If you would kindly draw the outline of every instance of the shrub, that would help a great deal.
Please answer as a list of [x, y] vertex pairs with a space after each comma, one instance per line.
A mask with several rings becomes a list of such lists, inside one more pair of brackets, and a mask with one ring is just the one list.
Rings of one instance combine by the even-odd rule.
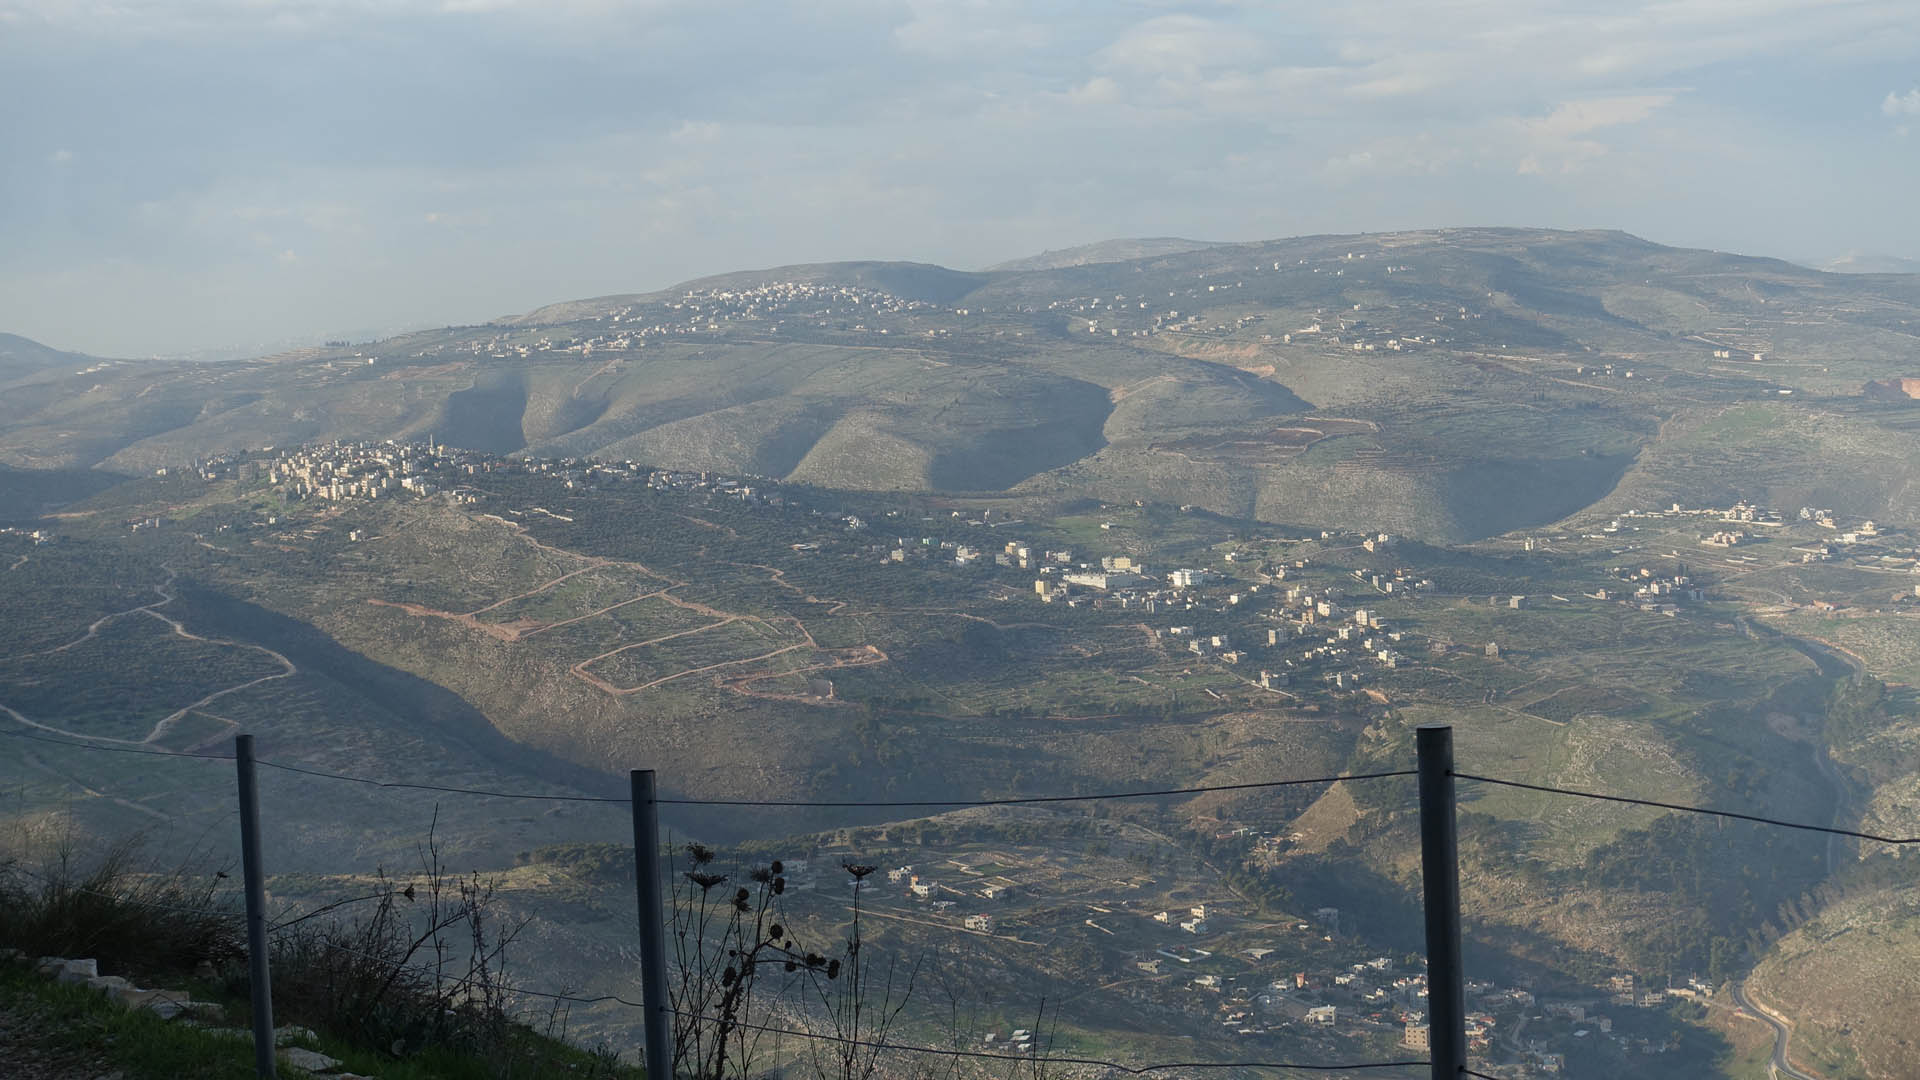
[[196, 872], [184, 866], [162, 872], [145, 872], [135, 869], [140, 840], [132, 837], [109, 848], [97, 858], [86, 859], [71, 840], [62, 840], [39, 865], [20, 855], [0, 862], [0, 942], [38, 955], [100, 958], [107, 971], [167, 974], [192, 971], [202, 960], [220, 964], [245, 955], [245, 928], [238, 893], [227, 888], [229, 879], [224, 871]]

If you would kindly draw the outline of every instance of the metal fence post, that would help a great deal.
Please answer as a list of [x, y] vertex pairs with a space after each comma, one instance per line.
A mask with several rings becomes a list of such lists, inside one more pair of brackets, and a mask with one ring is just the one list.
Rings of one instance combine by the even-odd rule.
[[1429, 1001], [1429, 1042], [1432, 1080], [1458, 1080], [1466, 1066], [1463, 971], [1461, 965], [1461, 930], [1451, 724], [1424, 724], [1416, 728], [1416, 738]]
[[668, 995], [665, 956], [665, 924], [662, 892], [654, 770], [632, 770], [630, 775], [642, 975], [645, 1058], [648, 1080], [669, 1080], [672, 1076], [673, 1049], [672, 1045], [671, 1004]]
[[256, 774], [252, 734], [238, 734], [235, 739], [235, 759], [237, 768], [244, 888], [245, 892], [252, 1021], [257, 1075], [269, 1078], [276, 1077], [276, 1052], [272, 1008]]

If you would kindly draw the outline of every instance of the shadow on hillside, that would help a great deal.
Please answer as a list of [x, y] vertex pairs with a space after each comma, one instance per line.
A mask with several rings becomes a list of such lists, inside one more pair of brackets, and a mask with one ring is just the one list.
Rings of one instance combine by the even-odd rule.
[[525, 775], [599, 795], [625, 796], [625, 785], [607, 773], [584, 767], [515, 741], [498, 731], [478, 708], [442, 686], [349, 650], [314, 626], [184, 580], [178, 590], [181, 620], [195, 627], [279, 651], [304, 672], [332, 680], [380, 703], [381, 707], [412, 724], [412, 731], [428, 742], [465, 751], [509, 775]]
[[41, 516], [105, 491], [127, 480], [124, 475], [92, 469], [17, 469], [0, 463], [0, 527], [17, 526], [36, 527]]
[[1445, 501], [1462, 528], [1462, 540], [1470, 542], [1519, 529], [1544, 526], [1563, 519], [1601, 500], [1613, 491], [1635, 459], [1633, 455], [1619, 454], [1552, 459], [1483, 461], [1469, 464], [1449, 475], [1444, 490]]
[[[1340, 934], [1350, 938], [1361, 936], [1398, 954], [1425, 954], [1424, 908], [1417, 890], [1365, 866], [1357, 852], [1340, 853], [1338, 845], [1325, 856], [1294, 860], [1286, 869], [1287, 886], [1308, 907], [1331, 906], [1340, 909]], [[1611, 960], [1527, 928], [1484, 923], [1470, 910], [1463, 910], [1463, 970], [1468, 979], [1494, 980], [1532, 987], [1538, 992], [1578, 988], [1615, 966]]]
[[478, 379], [472, 387], [448, 395], [431, 433], [444, 444], [491, 453], [509, 454], [527, 446], [523, 424], [528, 398], [525, 376], [516, 373], [489, 373]]

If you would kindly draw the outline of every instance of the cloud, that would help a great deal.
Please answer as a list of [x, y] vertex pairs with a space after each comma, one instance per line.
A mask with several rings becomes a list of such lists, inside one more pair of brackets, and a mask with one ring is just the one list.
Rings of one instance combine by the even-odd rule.
[[1597, 98], [1567, 102], [1556, 107], [1544, 118], [1522, 122], [1529, 132], [1541, 138], [1564, 139], [1606, 127], [1635, 123], [1645, 119], [1674, 100], [1671, 93]]
[[1067, 99], [1075, 105], [1099, 105], [1115, 103], [1123, 99], [1123, 92], [1118, 82], [1108, 76], [1096, 76], [1068, 91]]
[[[0, 0], [0, 100], [34, 100], [35, 110], [0, 110], [0, 142], [49, 164], [1, 172], [0, 328], [36, 322], [53, 339], [101, 332], [91, 306], [103, 291], [146, 304], [124, 332], [188, 341], [207, 330], [213, 281], [245, 298], [211, 314], [268, 325], [309, 317], [340, 325], [484, 317], [536, 300], [644, 287], [731, 268], [831, 258], [906, 257], [970, 266], [1094, 236], [1176, 233], [1243, 237], [1472, 221], [1608, 224], [1727, 247], [1786, 228], [1840, 230], [1886, 204], [1888, 129], [1920, 128], [1920, 88], [1886, 94], [1920, 47], [1912, 0], [1344, 0], [1337, 4], [1249, 4], [1239, 0], [830, 0], [810, 6], [635, 0]], [[1780, 181], [1731, 191], [1701, 163], [1732, 161]], [[100, 266], [124, 256], [152, 269], [136, 290]], [[1853, 124], [1863, 101], [1884, 111], [1868, 148]], [[68, 268], [89, 268], [62, 302], [50, 282]], [[1920, 248], [1920, 225], [1885, 219], [1903, 245]], [[283, 249], [299, 253], [286, 275], [258, 274]], [[1772, 211], [1788, 191], [1824, 213]], [[312, 274], [308, 293], [285, 288], [294, 274]]]
[[1486, 126], [1485, 140], [1489, 145], [1514, 144], [1504, 152], [1518, 158], [1513, 171], [1520, 176], [1571, 175], [1582, 171], [1611, 152], [1611, 145], [1591, 136], [1598, 131], [1638, 124], [1675, 102], [1673, 93], [1656, 93], [1587, 98], [1560, 103], [1543, 116], [1518, 118]]
[[459, 19], [464, 17], [515, 14], [574, 19], [617, 16], [637, 9], [644, 12], [675, 6], [685, 0], [656, 0], [634, 3], [617, 0], [0, 0], [0, 23], [79, 26], [104, 36], [265, 27], [281, 31], [308, 31], [336, 28], [392, 19], [421, 18]]
[[669, 136], [672, 141], [678, 143], [713, 143], [722, 137], [723, 129], [719, 123], [684, 120]]
[[911, 53], [976, 61], [995, 53], [1028, 52], [1045, 48], [1052, 38], [1048, 26], [1029, 18], [1026, 6], [1004, 0], [908, 0], [909, 18], [891, 31], [896, 47]]
[[64, 165], [69, 163], [73, 160], [74, 156], [71, 150], [63, 148], [56, 150], [48, 156], [49, 163], [57, 165]]
[[1557, 173], [1564, 176], [1579, 172], [1596, 159], [1606, 156], [1611, 149], [1604, 144], [1590, 140], [1567, 140], [1554, 145], [1551, 149], [1528, 153], [1520, 159], [1515, 168], [1516, 174], [1526, 176], [1543, 176]]
[[1191, 79], [1204, 72], [1234, 67], [1258, 59], [1261, 50], [1258, 37], [1226, 24], [1194, 15], [1170, 15], [1151, 18], [1130, 27], [1100, 54], [1101, 62], [1110, 67], [1155, 76]]
[[1440, 138], [1426, 131], [1412, 137], [1383, 139], [1354, 151], [1328, 158], [1322, 168], [1333, 179], [1344, 179], [1368, 176], [1436, 176], [1450, 171], [1465, 162], [1469, 149], [1460, 139]]

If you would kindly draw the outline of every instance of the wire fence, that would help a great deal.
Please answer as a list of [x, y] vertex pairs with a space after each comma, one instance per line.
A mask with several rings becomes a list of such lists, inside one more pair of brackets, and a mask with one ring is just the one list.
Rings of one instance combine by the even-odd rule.
[[[1086, 794], [1016, 796], [999, 798], [920, 800], [774, 800], [666, 797], [655, 800], [663, 805], [783, 808], [967, 808], [1124, 800], [1266, 789], [1415, 776], [1415, 769], [1399, 769], [1325, 776]], [[1698, 814], [1893, 845], [1920, 845], [1920, 837], [1897, 837], [1756, 814], [1530, 783], [1454, 770], [1450, 775], [1458, 779], [1557, 795]], [[516, 800], [631, 805], [631, 798], [504, 791], [387, 780], [306, 768], [259, 758], [257, 765], [290, 773], [376, 787]], [[232, 762], [232, 755], [177, 752], [86, 742], [2, 729], [0, 734], [79, 749]]]
[[[1084, 794], [1027, 795], [998, 798], [922, 800], [773, 800], [676, 797], [656, 799], [659, 805], [792, 808], [954, 809], [1146, 799], [1415, 777], [1413, 768], [1308, 777]], [[1920, 837], [1893, 836], [1750, 813], [1538, 784], [1453, 770], [1447, 775], [1460, 780], [1561, 796], [1695, 814], [1890, 845], [1920, 844]], [[1357, 1071], [1428, 1066], [1428, 1059], [1361, 1061], [1332, 1064], [1259, 1060], [1158, 1062], [1137, 1065], [1098, 1058], [1048, 1055], [1043, 1059], [1052, 1064], [1086, 1065], [1135, 1076], [1178, 1070], [1263, 1069], [1320, 1072]], [[397, 781], [323, 770], [260, 759], [255, 764], [291, 774], [374, 787], [515, 800], [631, 806], [631, 798], [500, 790]], [[1034, 1054], [1013, 1054], [850, 1038], [832, 1033], [751, 1023], [735, 1018], [727, 1023], [747, 1030], [868, 1049], [936, 1057], [1014, 1062], [1035, 1061]], [[2, 728], [0, 734], [79, 750], [231, 762], [235, 755], [179, 751], [70, 738]], [[55, 880], [16, 864], [9, 868], [52, 886], [161, 910], [201, 916], [244, 919], [247, 913], [226, 908], [190, 907], [147, 898], [132, 892], [113, 893]], [[500, 994], [579, 1005], [610, 1004], [645, 1010], [646, 1005], [615, 994], [578, 994], [526, 988], [491, 979], [483, 985]], [[469, 977], [448, 976], [443, 969], [403, 963], [334, 943], [328, 947], [364, 960], [396, 967], [455, 990], [470, 990], [483, 984]], [[298, 924], [352, 903], [379, 898], [378, 893], [335, 902], [271, 924], [268, 932], [279, 936]], [[1463, 1066], [1459, 1074], [1489, 1080], [1500, 1079]], [[716, 1018], [673, 1012], [693, 1022], [720, 1022]]]

